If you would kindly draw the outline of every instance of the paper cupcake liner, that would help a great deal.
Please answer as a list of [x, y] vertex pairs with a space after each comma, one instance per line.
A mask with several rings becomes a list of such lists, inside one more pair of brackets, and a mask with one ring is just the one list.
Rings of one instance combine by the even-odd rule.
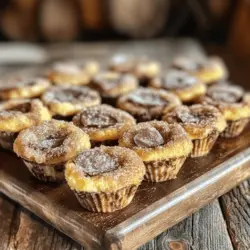
[[74, 192], [76, 196], [82, 207], [90, 211], [95, 212], [101, 212], [105, 213], [112, 212], [119, 210], [127, 206], [132, 200], [138, 187], [138, 186], [133, 185], [135, 186], [131, 186], [123, 188], [115, 192], [109, 193], [103, 193], [105, 192], [100, 193], [78, 192], [74, 190]]
[[145, 179], [152, 182], [160, 182], [172, 179], [175, 179], [186, 158], [187, 157], [177, 157], [179, 158], [174, 158], [167, 160], [162, 161], [158, 161], [144, 162], [146, 167], [146, 172]]
[[34, 177], [35, 177], [41, 181], [46, 182], [58, 182], [56, 183], [62, 182], [65, 180], [64, 171], [65, 167], [64, 164], [54, 165], [46, 165], [33, 163], [25, 160], [23, 160], [25, 164]]
[[193, 149], [191, 155], [192, 158], [199, 157], [203, 156], [208, 154], [212, 148], [219, 135], [219, 133], [220, 132], [216, 131], [208, 135], [206, 138], [193, 140]]
[[234, 121], [229, 121], [227, 122], [227, 126], [225, 130], [221, 133], [221, 137], [228, 138], [236, 137], [242, 133], [244, 129], [247, 125], [249, 121], [249, 119], [247, 118], [243, 119], [242, 119]]
[[0, 131], [0, 147], [1, 147], [5, 149], [13, 151], [13, 144], [18, 134], [19, 133], [14, 132], [10, 132]]

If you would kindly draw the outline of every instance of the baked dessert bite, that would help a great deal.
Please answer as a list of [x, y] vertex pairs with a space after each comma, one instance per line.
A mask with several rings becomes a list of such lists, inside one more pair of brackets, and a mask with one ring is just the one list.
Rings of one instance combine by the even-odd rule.
[[115, 145], [118, 143], [118, 139], [124, 130], [128, 129], [130, 126], [135, 125], [135, 119], [131, 115], [126, 112], [112, 107], [108, 105], [103, 104], [97, 106], [85, 108], [79, 113], [73, 117], [73, 123], [80, 128], [89, 135], [91, 142], [92, 146], [98, 146], [102, 144], [105, 145]]
[[67, 163], [65, 173], [66, 179], [69, 186], [74, 192], [82, 207], [93, 212], [103, 212], [103, 213], [116, 211], [125, 207], [131, 202], [138, 187], [142, 181], [145, 173], [145, 167], [143, 163], [136, 153], [131, 150], [119, 147], [111, 147], [101, 146], [101, 147], [88, 150], [81, 153], [75, 158]]
[[45, 120], [50, 120], [51, 116], [47, 108], [43, 105], [41, 101], [37, 99], [19, 99], [17, 100], [11, 100], [0, 103], [0, 147], [7, 149], [12, 150], [14, 141], [19, 132], [29, 127], [36, 125]]
[[218, 109], [210, 105], [195, 104], [191, 106], [180, 106], [175, 108], [170, 112], [163, 116], [163, 120], [171, 124], [180, 124], [184, 128], [188, 135], [192, 139], [193, 145], [193, 149], [190, 157], [198, 157], [203, 156], [209, 153], [213, 146], [220, 133], [222, 133], [226, 127], [226, 122], [223, 116]]
[[22, 131], [17, 137], [14, 143], [14, 151], [18, 156], [22, 158], [25, 164], [33, 175], [39, 180], [47, 182], [61, 182], [65, 180], [64, 175], [65, 163], [77, 155], [84, 150], [90, 148], [89, 136], [80, 129], [72, 124], [67, 122], [54, 120], [50, 120]]
[[54, 64], [48, 74], [48, 79], [51, 80], [53, 84], [60, 85], [85, 85], [89, 83], [92, 78], [99, 70], [99, 65], [98, 63], [93, 61], [89, 61], [81, 64], [79, 64], [72, 62], [59, 62]]
[[101, 99], [98, 92], [94, 91], [87, 87], [73, 86], [55, 86], [50, 89], [43, 94], [42, 100], [49, 109], [52, 114], [55, 118], [64, 119], [71, 119], [73, 115], [74, 115], [82, 109], [86, 107], [97, 105], [101, 103]]
[[202, 96], [206, 93], [206, 86], [203, 82], [193, 75], [188, 72], [187, 72], [180, 70], [170, 69], [166, 74], [155, 78], [151, 80], [149, 86], [154, 88], [166, 90], [175, 94], [179, 97], [181, 101], [185, 103], [189, 103], [195, 100], [197, 97]]
[[140, 88], [126, 95], [122, 96], [118, 99], [117, 106], [133, 115], [137, 121], [137, 122], [141, 122], [148, 121], [155, 119], [160, 119], [163, 113], [168, 111], [172, 109], [172, 108], [181, 104], [179, 98], [175, 95], [164, 90], [159, 90], [151, 88]]
[[154, 182], [160, 182], [176, 178], [177, 175], [185, 160], [192, 150], [193, 145], [185, 130], [178, 124], [171, 124], [161, 121], [152, 121], [137, 124], [125, 132], [123, 134], [119, 141], [119, 145], [134, 150], [140, 157], [143, 161], [146, 167], [146, 174], [145, 176], [146, 180]]
[[245, 93], [243, 89], [239, 86], [235, 85], [231, 85], [227, 83], [221, 83], [210, 87], [207, 92], [206, 96], [199, 98], [198, 102], [212, 105], [216, 107], [220, 110], [227, 122], [227, 126], [221, 136], [229, 138], [238, 136], [244, 129], [249, 122], [250, 114], [250, 93]]
[[3, 100], [19, 99], [28, 98], [32, 98], [41, 96], [50, 86], [50, 82], [46, 79], [42, 78], [37, 78], [23, 79], [17, 78], [19, 79], [6, 79], [6, 82], [2, 80], [3, 82], [0, 87], [0, 99]]
[[139, 79], [140, 83], [143, 85], [147, 85], [148, 81], [159, 74], [161, 70], [161, 66], [159, 62], [150, 59], [144, 56], [140, 56], [136, 57], [131, 55], [117, 54], [113, 58], [112, 57], [109, 65], [109, 69], [120, 73], [128, 73], [132, 74]]
[[192, 74], [202, 81], [203, 83], [208, 84], [216, 83], [220, 81], [225, 80], [228, 78], [228, 72], [226, 67], [224, 63], [221, 58], [213, 56], [212, 56], [205, 60], [196, 60], [186, 57], [179, 57], [175, 58], [172, 64], [172, 67], [177, 69], [186, 71]]
[[133, 75], [129, 74], [123, 74], [115, 72], [109, 71], [105, 72], [101, 72], [97, 74], [93, 78], [91, 82], [90, 86], [97, 91], [98, 91], [101, 96], [103, 101], [109, 104], [111, 104], [115, 105], [118, 97], [124, 94], [126, 94], [136, 89], [138, 85], [138, 81]]

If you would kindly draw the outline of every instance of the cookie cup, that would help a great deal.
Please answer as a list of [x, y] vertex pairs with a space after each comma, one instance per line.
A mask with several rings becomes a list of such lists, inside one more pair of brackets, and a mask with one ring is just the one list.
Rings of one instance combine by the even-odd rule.
[[41, 78], [30, 78], [32, 79], [18, 80], [19, 79], [14, 80], [10, 80], [10, 82], [7, 81], [5, 84], [3, 83], [0, 89], [0, 99], [3, 100], [23, 99], [24, 98], [32, 98], [41, 96], [51, 85], [49, 81], [47, 79]]
[[[142, 161], [133, 151], [119, 147], [110, 147], [102, 146], [102, 147], [83, 152], [84, 155], [80, 154], [74, 159], [67, 163], [65, 172], [66, 180], [69, 186], [74, 192], [82, 207], [90, 211], [107, 213], [108, 212], [113, 212], [121, 209], [125, 207], [131, 202], [138, 187], [143, 179], [145, 172], [145, 167]], [[95, 164], [92, 169], [87, 169], [87, 164]], [[114, 161], [114, 165], [110, 164]]]
[[77, 155], [84, 150], [90, 148], [90, 143], [88, 135], [71, 123], [62, 121], [52, 120], [50, 121], [46, 121], [37, 126], [32, 127], [22, 131], [17, 137], [14, 143], [14, 152], [21, 158], [22, 158], [25, 164], [33, 175], [38, 179], [42, 181], [61, 182], [64, 180], [64, 166], [66, 162]]
[[226, 127], [226, 122], [223, 116], [218, 109], [212, 106], [208, 105], [201, 105], [197, 104], [190, 106], [180, 106], [175, 108], [170, 112], [163, 116], [163, 120], [169, 123], [174, 124], [178, 123], [183, 127], [192, 141], [193, 145], [193, 149], [190, 157], [200, 157], [208, 154], [211, 150], [220, 133], [222, 133]]
[[108, 105], [103, 104], [92, 107], [86, 108], [73, 117], [73, 123], [80, 128], [89, 135], [91, 142], [92, 147], [103, 145], [109, 145], [109, 146], [118, 144], [118, 140], [121, 134], [127, 129], [132, 126], [136, 124], [135, 120], [130, 114], [126, 112], [112, 107]]
[[[153, 121], [149, 122], [140, 123], [126, 131], [119, 140], [119, 146], [130, 148], [138, 154], [143, 161], [146, 167], [146, 172], [145, 179], [152, 182], [160, 182], [172, 179], [175, 179], [187, 156], [191, 153], [193, 145], [183, 128], [177, 124], [168, 124], [162, 121]], [[139, 137], [139, 141], [144, 144], [141, 145], [134, 139]]]
[[41, 101], [37, 99], [20, 99], [18, 100], [11, 100], [4, 102], [0, 103], [0, 146], [5, 149], [13, 150], [13, 144], [19, 132], [27, 128], [32, 126], [37, 125], [43, 121], [51, 119], [51, 116], [47, 108], [43, 105]]

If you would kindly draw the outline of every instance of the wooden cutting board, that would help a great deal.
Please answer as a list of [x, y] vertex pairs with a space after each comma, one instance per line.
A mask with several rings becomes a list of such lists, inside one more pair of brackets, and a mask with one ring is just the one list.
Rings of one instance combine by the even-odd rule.
[[[131, 204], [124, 209], [113, 213], [105, 214], [92, 213], [82, 209], [71, 191], [66, 185], [43, 184], [32, 177], [20, 159], [13, 154], [6, 151], [0, 151], [0, 191], [19, 203], [81, 244], [88, 249], [134, 249], [150, 240], [163, 231], [177, 223], [217, 197], [223, 194], [250, 176], [250, 126], [237, 139], [219, 139], [212, 151], [208, 156], [195, 159], [187, 159], [176, 180], [155, 184], [144, 182], [140, 187]], [[75, 59], [92, 58], [105, 62], [111, 54], [121, 52], [139, 54], [145, 53], [158, 59], [167, 67], [172, 57], [177, 54], [187, 54], [196, 58], [205, 56], [198, 44], [190, 40], [169, 40], [140, 43], [136, 42], [122, 43], [114, 43], [78, 45], [66, 51], [56, 47], [54, 55], [62, 57], [75, 57]]]

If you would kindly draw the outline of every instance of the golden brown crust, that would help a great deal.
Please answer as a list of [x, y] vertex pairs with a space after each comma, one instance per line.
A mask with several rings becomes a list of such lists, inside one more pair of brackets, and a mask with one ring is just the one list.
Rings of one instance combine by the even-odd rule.
[[212, 105], [218, 108], [223, 115], [227, 121], [235, 121], [240, 119], [249, 118], [250, 116], [250, 93], [244, 93], [244, 90], [240, 86], [225, 84], [218, 84], [208, 88], [207, 95], [198, 99], [197, 102]]
[[1, 84], [0, 91], [0, 99], [5, 100], [15, 99], [28, 98], [38, 97], [39, 96], [47, 90], [50, 86], [51, 85], [49, 81], [43, 78], [30, 78], [32, 79], [18, 80], [12, 80], [6, 84]]
[[[150, 122], [146, 122], [140, 123], [132, 127], [123, 134], [119, 141], [120, 146], [129, 148], [135, 151], [141, 158], [144, 162], [157, 161], [165, 160], [178, 157], [188, 156], [192, 149], [192, 143], [185, 131], [180, 125], [176, 124], [169, 124], [165, 122], [161, 121], [152, 121]], [[158, 132], [163, 139], [163, 142], [157, 146], [147, 147], [138, 146], [137, 142], [135, 140], [135, 136], [145, 129], [153, 129], [158, 131]], [[149, 145], [153, 143], [154, 145], [155, 135], [147, 135], [142, 139]]]
[[223, 116], [218, 109], [210, 105], [203, 105], [197, 104], [190, 106], [180, 106], [175, 108], [170, 112], [163, 116], [163, 120], [169, 123], [174, 124], [178, 123], [183, 127], [188, 134], [192, 140], [205, 138], [214, 131], [222, 132], [226, 126], [226, 122]]
[[85, 108], [73, 118], [73, 123], [87, 133], [92, 141], [100, 141], [113, 140], [117, 140], [122, 132], [130, 127], [130, 126], [135, 125], [135, 121], [133, 117], [128, 113], [118, 109], [112, 107], [108, 105], [100, 105], [93, 107]]
[[70, 62], [66, 62], [56, 63], [52, 68], [48, 74], [48, 77], [54, 84], [59, 85], [85, 85], [89, 83], [91, 79], [99, 70], [99, 65], [98, 63], [93, 61], [89, 61], [82, 65], [79, 65], [75, 63]]
[[206, 88], [205, 84], [198, 79], [198, 78], [187, 72], [179, 70], [172, 69], [164, 75], [160, 77], [157, 77], [151, 80], [149, 86], [154, 88], [166, 90], [175, 94], [179, 97], [181, 101], [185, 102], [189, 102], [206, 93]]
[[95, 91], [87, 87], [73, 86], [56, 86], [58, 87], [53, 87], [44, 93], [42, 97], [42, 100], [49, 109], [53, 115], [70, 116], [75, 114], [82, 109], [86, 107], [94, 106], [100, 104], [101, 100], [99, 94]]
[[90, 143], [88, 135], [79, 128], [72, 124], [67, 122], [54, 120], [49, 120], [51, 121], [46, 121], [37, 126], [32, 127], [22, 131], [18, 136], [14, 143], [14, 151], [17, 155], [25, 160], [36, 163], [41, 164], [53, 164], [64, 163], [77, 155], [82, 151], [86, 149], [90, 148]]
[[14, 132], [18, 132], [22, 130], [32, 126], [37, 125], [43, 121], [51, 119], [51, 116], [47, 108], [43, 105], [41, 101], [37, 99], [29, 100], [31, 99], [20, 99], [18, 100], [12, 100], [4, 102], [0, 104], [0, 131]]
[[122, 55], [115, 55], [111, 60], [109, 67], [109, 69], [120, 73], [130, 73], [134, 75], [139, 79], [150, 79], [157, 76], [160, 73], [161, 69], [160, 63], [156, 61], [148, 59], [149, 58], [143, 57], [137, 57], [139, 58], [129, 55], [124, 55], [120, 54]]
[[147, 121], [160, 118], [164, 112], [166, 112], [176, 106], [180, 105], [181, 103], [178, 97], [173, 94], [163, 90], [158, 90], [150, 88], [138, 88], [137, 90], [121, 97], [118, 99], [117, 106], [133, 115], [138, 121]]
[[138, 85], [138, 81], [133, 75], [127, 74], [121, 74], [116, 72], [108, 71], [106, 72], [102, 72], [98, 73], [95, 77], [94, 76], [91, 82], [91, 87], [99, 92], [101, 96], [106, 97], [113, 97], [115, 98], [122, 95], [122, 94], [126, 94], [136, 89]]
[[[143, 163], [136, 153], [131, 150], [119, 147], [108, 147], [102, 146], [97, 149], [92, 149], [90, 151], [99, 150], [107, 154], [114, 160], [118, 162], [118, 168], [91, 176], [87, 175], [81, 167], [76, 163], [77, 157], [73, 160], [67, 163], [66, 166], [65, 174], [68, 185], [69, 184], [70, 188], [76, 191], [93, 192], [102, 192], [109, 193], [114, 192], [123, 188], [140, 184], [143, 179], [145, 172], [145, 167]], [[77, 156], [81, 158], [81, 155]], [[100, 165], [102, 164], [100, 161]]]
[[219, 81], [224, 80], [228, 78], [228, 72], [224, 63], [221, 58], [213, 56], [210, 56], [207, 61], [204, 60], [196, 61], [190, 58], [186, 57], [179, 57], [175, 58], [172, 64], [172, 67], [186, 71], [192, 74], [202, 81], [203, 82], [207, 84], [212, 83]]

